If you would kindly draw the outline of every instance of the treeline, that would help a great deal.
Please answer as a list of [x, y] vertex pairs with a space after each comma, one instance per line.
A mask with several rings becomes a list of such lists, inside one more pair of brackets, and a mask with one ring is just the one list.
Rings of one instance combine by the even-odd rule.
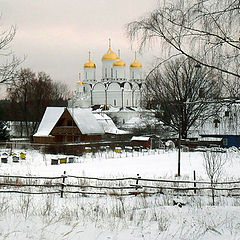
[[15, 77], [7, 86], [7, 98], [0, 101], [0, 121], [19, 121], [25, 130], [25, 134], [28, 136], [32, 135], [36, 130], [41, 120], [45, 110], [49, 106], [67, 106], [67, 100], [69, 96], [69, 92], [66, 85], [58, 82], [54, 82], [49, 75], [44, 72], [35, 73], [31, 70], [27, 68], [28, 69], [22, 69], [16, 73]]

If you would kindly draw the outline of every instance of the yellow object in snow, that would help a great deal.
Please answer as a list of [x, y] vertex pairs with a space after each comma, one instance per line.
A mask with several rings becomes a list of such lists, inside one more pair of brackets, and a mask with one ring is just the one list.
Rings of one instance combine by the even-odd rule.
[[21, 152], [20, 154], [20, 158], [23, 160], [27, 159], [26, 158], [26, 153]]

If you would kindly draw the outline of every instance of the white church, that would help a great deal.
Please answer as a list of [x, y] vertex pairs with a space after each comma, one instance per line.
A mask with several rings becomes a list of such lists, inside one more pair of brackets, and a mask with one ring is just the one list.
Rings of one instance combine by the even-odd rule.
[[130, 65], [128, 69], [124, 61], [120, 57], [120, 53], [116, 54], [111, 48], [111, 44], [109, 39], [109, 46], [108, 50], [102, 57], [102, 75], [101, 79], [96, 79], [96, 65], [91, 59], [90, 52], [88, 61], [84, 65], [83, 79], [79, 80], [77, 84], [76, 90], [73, 97], [69, 100], [68, 105], [70, 107], [75, 107], [88, 108], [95, 105], [103, 105], [109, 107], [109, 106], [123, 108], [127, 107], [131, 107], [135, 108], [140, 107], [141, 100], [142, 96], [143, 80], [142, 75], [142, 65], [137, 59], [135, 53], [135, 59]]

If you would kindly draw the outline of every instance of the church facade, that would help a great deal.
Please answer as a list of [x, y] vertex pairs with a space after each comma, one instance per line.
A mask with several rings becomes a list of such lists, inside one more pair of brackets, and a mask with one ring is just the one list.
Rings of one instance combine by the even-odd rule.
[[142, 95], [143, 82], [142, 75], [142, 64], [136, 59], [136, 53], [134, 61], [130, 64], [127, 78], [127, 68], [125, 63], [120, 57], [120, 53], [116, 54], [111, 48], [110, 40], [109, 45], [108, 51], [102, 56], [102, 75], [101, 79], [96, 79], [96, 67], [95, 63], [91, 60], [90, 53], [88, 61], [84, 65], [83, 80], [78, 80], [76, 90], [71, 100], [69, 100], [68, 105], [70, 107], [90, 107], [96, 105], [101, 105], [117, 107], [123, 108], [126, 107], [140, 107]]

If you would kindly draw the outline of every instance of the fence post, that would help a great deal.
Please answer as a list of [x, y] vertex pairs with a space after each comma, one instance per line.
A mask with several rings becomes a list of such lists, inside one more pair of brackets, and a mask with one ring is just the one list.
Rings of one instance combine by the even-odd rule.
[[[194, 169], [193, 173], [194, 181], [194, 188], [196, 188], [196, 181], [195, 183], [196, 179], [196, 171]], [[194, 189], [194, 194], [196, 194], [196, 189]]]
[[137, 174], [136, 185], [136, 191], [138, 188], [138, 186], [139, 180], [142, 178], [138, 175], [140, 174]]
[[65, 180], [67, 176], [66, 175], [66, 171], [64, 171], [64, 174], [62, 176], [63, 180], [62, 178], [61, 191], [61, 198], [63, 198], [63, 197], [64, 190]]

